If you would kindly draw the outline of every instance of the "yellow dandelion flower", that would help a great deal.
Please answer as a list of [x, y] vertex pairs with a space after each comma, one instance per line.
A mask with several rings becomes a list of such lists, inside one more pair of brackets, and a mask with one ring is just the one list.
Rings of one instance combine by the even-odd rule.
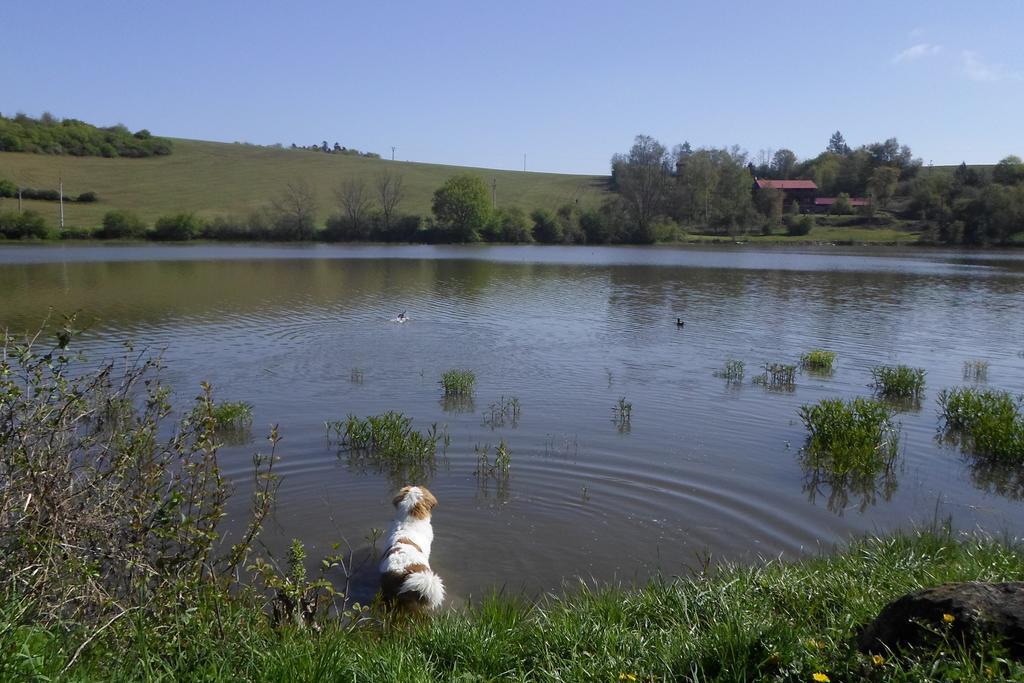
[[872, 658], [872, 663], [876, 666], [881, 666], [884, 664], [885, 660], [883, 656], [876, 654]]
[[812, 676], [813, 680], [818, 683], [830, 683], [830, 678], [826, 674], [819, 672], [815, 672]]
[[628, 681], [632, 682], [638, 680], [636, 675], [631, 673], [621, 672], [618, 677], [618, 681]]
[[943, 621], [946, 623], [951, 623], [955, 621], [955, 619], [954, 615], [948, 613], [944, 613], [942, 616]]

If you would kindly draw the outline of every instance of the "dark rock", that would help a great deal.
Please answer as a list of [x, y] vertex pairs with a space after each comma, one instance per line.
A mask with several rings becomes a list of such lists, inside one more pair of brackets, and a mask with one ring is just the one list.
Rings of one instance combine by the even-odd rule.
[[[861, 650], [879, 652], [887, 648], [895, 650], [903, 646], [929, 645], [935, 642], [941, 633], [948, 632], [952, 640], [969, 645], [978, 637], [993, 635], [1002, 639], [1014, 657], [1024, 658], [1024, 582], [998, 583], [969, 582], [948, 584], [907, 594], [888, 604], [872, 622], [862, 629], [857, 642]], [[947, 614], [952, 616], [954, 621], [947, 623], [942, 617]]]

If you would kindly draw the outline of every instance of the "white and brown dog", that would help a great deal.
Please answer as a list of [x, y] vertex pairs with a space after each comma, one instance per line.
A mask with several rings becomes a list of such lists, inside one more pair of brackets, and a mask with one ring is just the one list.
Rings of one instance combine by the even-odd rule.
[[437, 498], [423, 486], [404, 486], [393, 500], [397, 513], [388, 534], [386, 549], [379, 566], [382, 594], [386, 601], [407, 607], [423, 606], [435, 610], [443, 601], [445, 594], [442, 579], [432, 572], [429, 565], [429, 559], [433, 535], [431, 523], [431, 510], [437, 505]]

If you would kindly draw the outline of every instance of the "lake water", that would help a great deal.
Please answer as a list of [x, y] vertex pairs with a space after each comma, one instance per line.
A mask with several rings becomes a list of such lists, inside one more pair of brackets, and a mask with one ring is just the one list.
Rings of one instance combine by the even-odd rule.
[[[222, 449], [222, 465], [239, 486], [234, 515], [244, 511], [251, 452], [264, 447], [268, 424], [280, 423], [283, 485], [264, 540], [275, 550], [300, 537], [314, 559], [340, 539], [360, 548], [372, 528], [388, 526], [396, 480], [352, 467], [325, 438], [324, 421], [397, 410], [414, 419], [414, 428], [447, 425], [451, 445], [428, 484], [437, 496], [433, 563], [457, 603], [495, 588], [535, 595], [576, 576], [624, 582], [686, 572], [706, 557], [741, 560], [827, 551], [858, 533], [907, 528], [951, 515], [956, 527], [1019, 535], [1024, 521], [1024, 473], [979, 469], [955, 448], [938, 443], [936, 397], [939, 389], [963, 384], [962, 363], [973, 358], [989, 362], [988, 387], [1024, 392], [1024, 254], [836, 248], [332, 247], [300, 247], [194, 246], [11, 246], [0, 249], [0, 326], [19, 332], [37, 326], [49, 306], [90, 323], [79, 345], [94, 360], [114, 356], [124, 339], [163, 353], [179, 405], [196, 396], [201, 379], [214, 383], [217, 398], [246, 401], [255, 406], [252, 440]], [[900, 456], [894, 473], [864, 490], [835, 490], [801, 466], [799, 406], [825, 398], [870, 395], [871, 366], [896, 362], [927, 369], [927, 389], [921, 408], [900, 413]], [[750, 381], [764, 362], [792, 362], [814, 346], [837, 351], [836, 371], [829, 377], [800, 373], [793, 391], [768, 391]], [[450, 368], [473, 369], [477, 377], [474, 404], [455, 409], [441, 400], [440, 374]], [[505, 483], [476, 477], [477, 449], [504, 439], [512, 451], [510, 475]], [[503, 397], [517, 397], [522, 409], [518, 424], [487, 425], [488, 408]], [[745, 361], [748, 376], [738, 387], [714, 375], [729, 358]], [[612, 411], [621, 397], [633, 405], [629, 429], [620, 429]], [[410, 322], [392, 321], [404, 309]]]

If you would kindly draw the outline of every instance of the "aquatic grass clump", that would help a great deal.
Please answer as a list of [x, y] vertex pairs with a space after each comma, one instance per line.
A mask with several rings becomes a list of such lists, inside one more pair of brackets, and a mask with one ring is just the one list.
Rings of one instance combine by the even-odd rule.
[[873, 379], [872, 387], [878, 395], [888, 399], [911, 399], [918, 400], [922, 397], [925, 386], [925, 377], [926, 371], [922, 368], [914, 368], [904, 365], [894, 366], [876, 366], [870, 369]]
[[509, 397], [501, 396], [498, 402], [490, 404], [483, 418], [483, 423], [493, 429], [509, 424], [513, 427], [517, 426], [519, 421], [521, 410], [520, 400], [514, 396]]
[[837, 354], [832, 351], [821, 349], [812, 349], [812, 350], [800, 356], [800, 364], [803, 369], [821, 373], [832, 373], [834, 363]]
[[988, 378], [989, 362], [984, 360], [973, 359], [964, 361], [963, 366], [962, 373], [964, 381], [972, 381], [978, 383], [986, 382]]
[[445, 397], [471, 397], [475, 386], [476, 376], [472, 370], [451, 369], [443, 373], [441, 379], [441, 384], [443, 388]]
[[436, 422], [424, 433], [412, 429], [412, 419], [394, 410], [382, 414], [361, 419], [351, 414], [344, 420], [325, 422], [329, 440], [335, 442], [339, 448], [348, 452], [349, 466], [359, 469], [371, 468], [389, 475], [395, 481], [426, 479], [433, 475], [436, 467], [437, 444], [442, 441], [445, 453], [450, 440], [445, 426], [439, 431]]
[[357, 384], [361, 385], [364, 381], [364, 373], [363, 368], [353, 367], [350, 372], [350, 380], [353, 384]]
[[731, 383], [737, 383], [742, 382], [745, 372], [745, 365], [742, 360], [728, 359], [720, 370], [715, 371], [714, 375], [724, 379]]
[[192, 413], [193, 419], [209, 419], [213, 421], [213, 426], [218, 430], [243, 430], [252, 426], [252, 405], [243, 401], [232, 402], [228, 400], [207, 405], [202, 403], [195, 405]]
[[626, 401], [625, 397], [621, 397], [612, 410], [613, 416], [612, 421], [616, 423], [617, 428], [620, 433], [630, 432], [631, 426], [631, 421], [632, 403]]
[[898, 431], [892, 421], [894, 409], [878, 401], [859, 397], [848, 401], [837, 399], [825, 399], [814, 405], [805, 405], [800, 408], [800, 416], [809, 434], [804, 449], [812, 466], [824, 469], [833, 474], [844, 475], [849, 474], [874, 476], [882, 470], [891, 466], [898, 454]]
[[940, 391], [938, 399], [945, 437], [959, 442], [963, 450], [976, 455], [1000, 461], [1018, 464], [1024, 461], [1024, 396], [1014, 396], [1005, 391], [989, 390], [982, 391], [974, 388], [962, 387]]
[[778, 389], [791, 390], [795, 387], [796, 365], [792, 365], [776, 363], [765, 363], [763, 373], [753, 379], [755, 384], [761, 384], [770, 389]]

